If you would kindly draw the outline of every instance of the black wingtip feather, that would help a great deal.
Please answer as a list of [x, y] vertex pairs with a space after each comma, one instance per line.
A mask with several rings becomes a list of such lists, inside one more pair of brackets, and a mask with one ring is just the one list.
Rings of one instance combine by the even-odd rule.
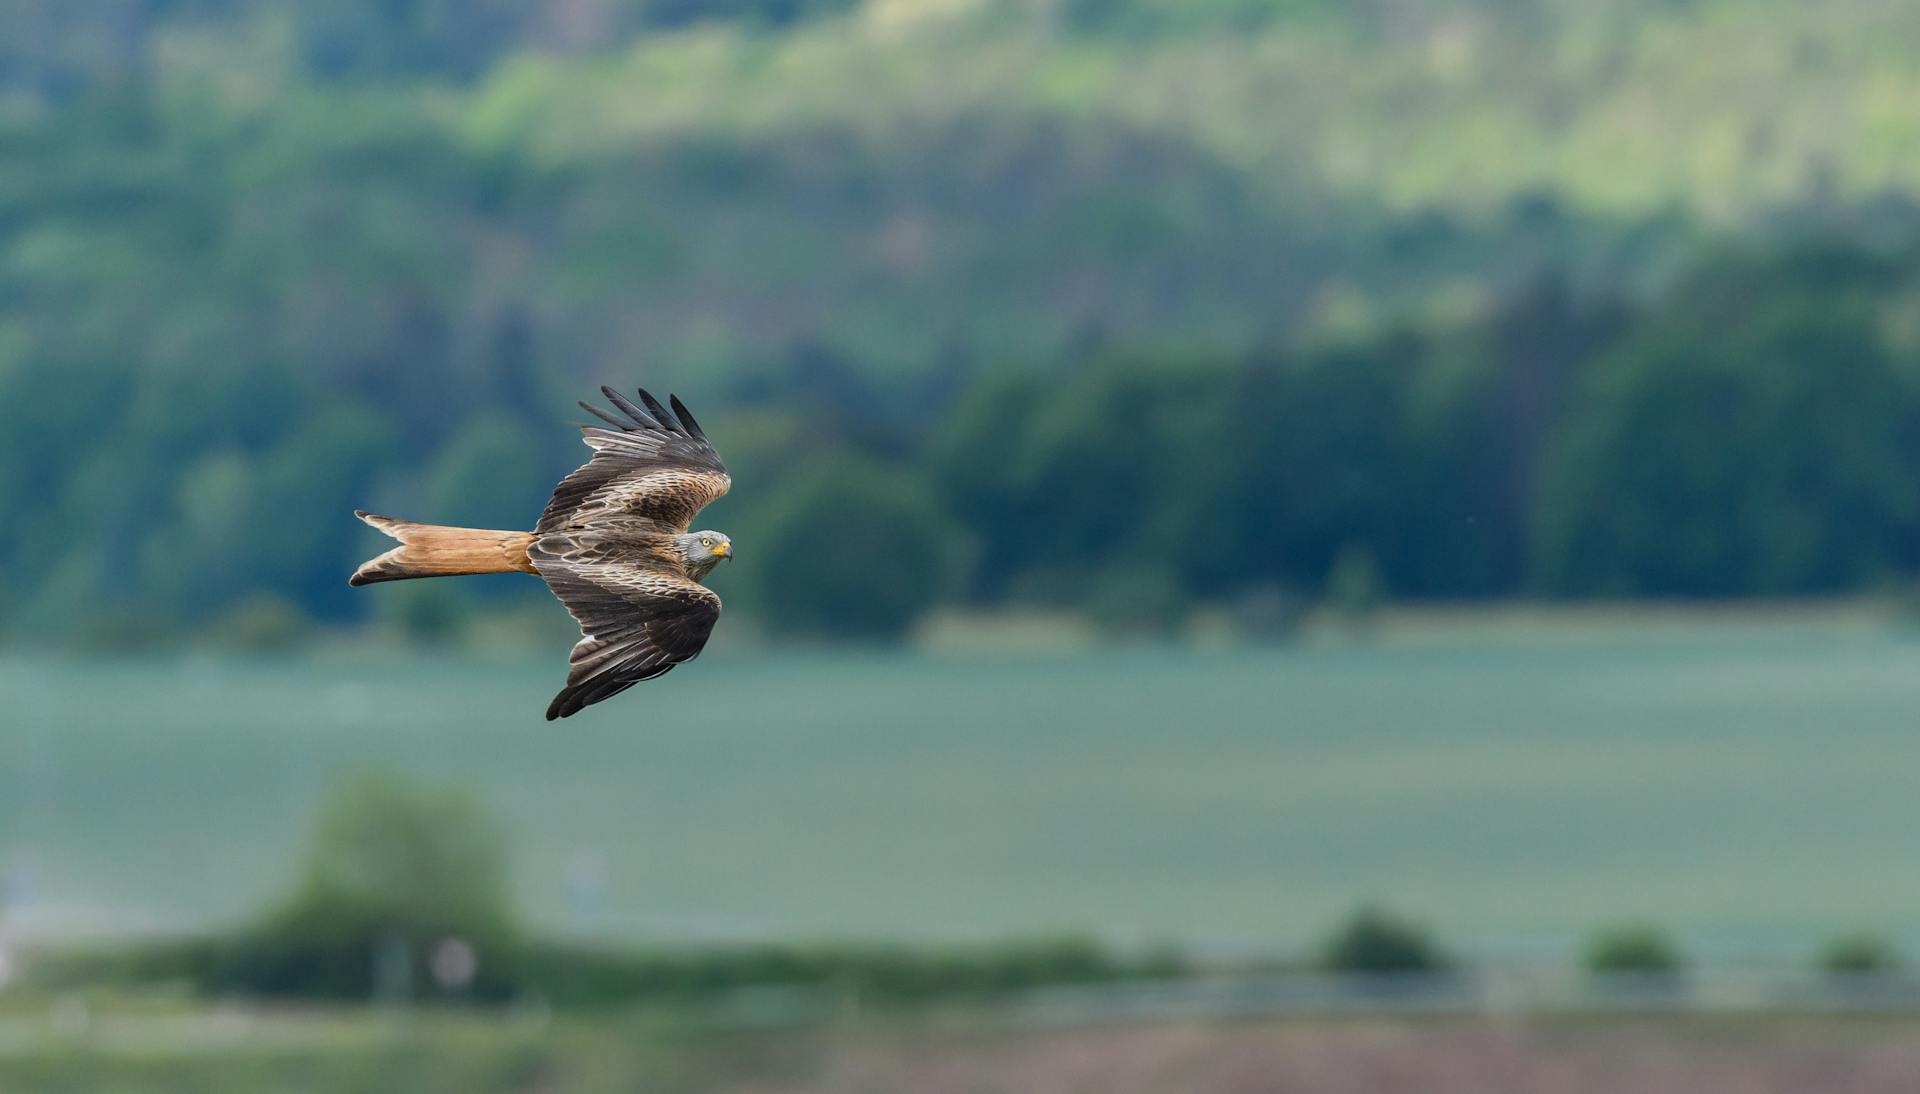
[[[628, 399], [610, 387], [602, 385], [601, 391], [618, 409], [632, 418], [635, 426], [642, 429], [661, 428], [662, 423], [656, 422], [654, 418], [636, 406]], [[649, 403], [650, 409], [654, 409], [653, 404]]]
[[639, 388], [638, 394], [647, 407], [659, 421], [662, 427], [672, 432], [684, 433], [685, 431], [670, 413], [645, 388]]
[[629, 421], [585, 401], [578, 401], [579, 406], [600, 420], [624, 432], [652, 429], [681, 434], [705, 442], [706, 437], [698, 422], [677, 395], [669, 395], [670, 410], [643, 388], [636, 390], [644, 409], [609, 386], [601, 385], [601, 392]]
[[579, 401], [579, 406], [604, 422], [624, 432], [632, 429], [631, 424], [620, 419], [602, 409], [584, 401]]
[[672, 409], [689, 435], [702, 441], [706, 440], [705, 434], [693, 416], [678, 397], [670, 394], [669, 402]]

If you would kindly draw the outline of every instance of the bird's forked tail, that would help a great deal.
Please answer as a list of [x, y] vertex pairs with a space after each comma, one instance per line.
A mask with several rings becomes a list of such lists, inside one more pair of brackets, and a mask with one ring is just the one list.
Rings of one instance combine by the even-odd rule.
[[362, 564], [350, 578], [349, 585], [360, 586], [377, 582], [416, 578], [506, 572], [537, 573], [526, 552], [534, 533], [450, 527], [407, 521], [356, 511], [355, 516], [378, 530], [400, 541], [400, 545]]

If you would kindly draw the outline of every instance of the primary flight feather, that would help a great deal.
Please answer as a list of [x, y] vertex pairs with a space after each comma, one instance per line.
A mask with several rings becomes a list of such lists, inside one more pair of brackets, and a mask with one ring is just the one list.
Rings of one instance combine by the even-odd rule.
[[589, 461], [561, 481], [532, 533], [428, 525], [358, 512], [357, 517], [401, 542], [399, 546], [361, 565], [349, 580], [354, 586], [399, 579], [516, 571], [539, 575], [580, 625], [583, 636], [572, 649], [567, 683], [548, 706], [547, 719], [566, 717], [697, 657], [720, 614], [721, 599], [701, 583], [716, 564], [733, 556], [730, 538], [716, 531], [688, 531], [701, 508], [728, 491], [730, 476], [695, 419], [676, 396], [665, 407], [643, 389], [637, 404], [610, 388], [601, 388], [613, 412], [582, 402], [581, 406], [607, 425], [582, 425], [584, 442], [595, 451]]

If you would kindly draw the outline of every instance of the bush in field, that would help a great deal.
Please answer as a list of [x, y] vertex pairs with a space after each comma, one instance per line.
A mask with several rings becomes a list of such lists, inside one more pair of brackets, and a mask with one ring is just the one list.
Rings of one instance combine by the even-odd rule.
[[1682, 963], [1677, 949], [1663, 932], [1656, 927], [1645, 924], [1626, 924], [1598, 930], [1590, 939], [1584, 954], [1583, 966], [1592, 975], [1621, 974], [1651, 976], [1675, 976], [1680, 971]]
[[1334, 934], [1325, 947], [1323, 963], [1330, 970], [1347, 973], [1413, 973], [1439, 971], [1447, 967], [1448, 962], [1425, 930], [1377, 908], [1367, 907], [1359, 910]]
[[1840, 936], [1830, 940], [1819, 955], [1819, 967], [1827, 973], [1839, 975], [1863, 975], [1891, 972], [1900, 965], [1898, 953], [1887, 939], [1877, 934], [1857, 933]]
[[470, 799], [459, 793], [415, 788], [387, 778], [366, 778], [348, 785], [323, 811], [308, 849], [303, 880], [291, 898], [261, 924], [224, 947], [208, 977], [211, 987], [276, 995], [339, 998], [428, 994], [437, 989], [483, 998], [504, 996], [513, 990], [520, 946], [509, 908], [504, 842], [499, 830]]

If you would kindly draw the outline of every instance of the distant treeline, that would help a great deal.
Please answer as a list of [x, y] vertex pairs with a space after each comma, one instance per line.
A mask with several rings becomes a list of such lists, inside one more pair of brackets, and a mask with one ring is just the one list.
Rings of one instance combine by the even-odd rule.
[[[1389, 595], [1420, 598], [1790, 596], [1858, 592], [1907, 581], [1920, 557], [1920, 342], [1911, 311], [1920, 257], [1814, 247], [1759, 254], [1731, 253], [1704, 264], [1650, 304], [1583, 296], [1551, 277], [1528, 286], [1475, 323], [1409, 327], [1330, 346], [1219, 359], [1147, 352], [1097, 354], [1060, 371], [1015, 371], [972, 385], [902, 471], [852, 465], [811, 470], [797, 460], [762, 472], [782, 501], [747, 531], [774, 619], [824, 621], [836, 598], [893, 576], [843, 556], [834, 528], [923, 563], [898, 589], [947, 590], [976, 603], [1050, 603], [1169, 620], [1193, 602], [1228, 602], [1269, 587], [1317, 596], [1357, 558]], [[815, 578], [803, 592], [782, 586], [782, 568], [798, 563]], [[943, 570], [945, 544], [972, 542], [965, 562]]]
[[[1554, 277], [1534, 281], [1477, 321], [1412, 325], [1326, 344], [1228, 354], [1095, 348], [1072, 360], [969, 374], [945, 402], [921, 412], [880, 410], [885, 394], [820, 353], [789, 374], [778, 391], [743, 389], [701, 412], [736, 475], [739, 490], [705, 521], [735, 534], [742, 561], [718, 577], [733, 604], [778, 630], [851, 636], [894, 633], [937, 604], [1079, 609], [1120, 627], [1171, 627], [1194, 607], [1324, 596], [1339, 573], [1394, 597], [1745, 597], [1858, 593], [1907, 583], [1920, 561], [1920, 327], [1912, 323], [1920, 254], [1813, 247], [1722, 255], [1649, 303], [1585, 295]], [[182, 390], [176, 414], [146, 412], [113, 389], [88, 390], [82, 374], [27, 367], [5, 377], [21, 397], [0, 403], [14, 515], [15, 602], [90, 616], [131, 601], [164, 626], [217, 619], [268, 594], [315, 618], [348, 618], [367, 604], [344, 596], [342, 574], [379, 546], [347, 517], [356, 504], [478, 525], [525, 526], [555, 477], [585, 450], [511, 383], [419, 390], [397, 379], [390, 398], [309, 406], [276, 374]], [[122, 442], [83, 425], [91, 413], [145, 418], [149, 459], [129, 466], [96, 459]], [[72, 428], [54, 430], [45, 409], [72, 405]], [[190, 422], [230, 438], [214, 449]], [[446, 413], [427, 436], [407, 426]]]
[[[1770, 116], [1750, 88], [1842, 107], [1906, 72], [1827, 65], [1787, 4], [1753, 18], [1754, 51], [1693, 51], [1705, 90], [1640, 159], [1591, 144], [1668, 74], [1627, 24], [1570, 3], [1082, 0], [1058, 5], [959, 4], [951, 21], [915, 21], [878, 2], [613, 0], [562, 4], [118, 2], [0, 9], [0, 591], [0, 633], [133, 644], [197, 630], [252, 647], [386, 611], [418, 633], [447, 632], [475, 605], [505, 606], [510, 580], [349, 592], [342, 577], [380, 542], [348, 516], [356, 506], [467, 525], [526, 526], [583, 450], [562, 423], [603, 382], [679, 391], [711, 430], [739, 483], [706, 520], [736, 535], [741, 561], [715, 577], [730, 607], [785, 632], [889, 636], [938, 605], [1069, 608], [1121, 627], [1167, 628], [1204, 605], [1268, 631], [1332, 589], [1359, 597], [1760, 596], [1854, 592], [1908, 580], [1917, 559], [1914, 293], [1920, 208], [1898, 191], [1905, 146], [1853, 161], [1815, 156], [1827, 130]], [[1217, 81], [1216, 113], [1172, 112], [1137, 76]], [[1550, 108], [1463, 175], [1457, 161], [1519, 102]], [[1822, 34], [1883, 38], [1878, 7], [1859, 0], [1819, 14]], [[1732, 147], [1753, 162], [1725, 177], [1662, 157], [1667, 150]], [[1629, 9], [1688, 41], [1718, 24], [1652, 0]], [[1468, 63], [1484, 51], [1606, 59], [1594, 69]], [[1032, 82], [955, 83], [959, 71], [1032, 71]], [[1748, 181], [1789, 177], [1806, 186], [1752, 192]]]

